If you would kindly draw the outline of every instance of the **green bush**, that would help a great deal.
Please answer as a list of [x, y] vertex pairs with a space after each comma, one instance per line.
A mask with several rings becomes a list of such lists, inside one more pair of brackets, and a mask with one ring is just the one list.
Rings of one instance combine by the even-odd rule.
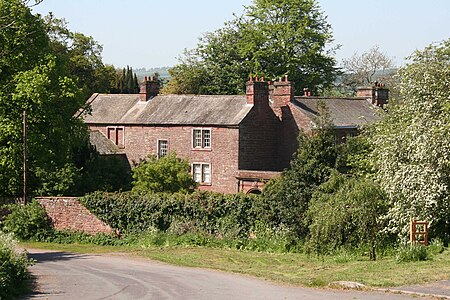
[[430, 259], [431, 258], [429, 254], [426, 246], [419, 244], [415, 244], [411, 245], [403, 245], [398, 248], [397, 252], [396, 261], [400, 263], [402, 262], [406, 262], [425, 261]]
[[44, 238], [51, 231], [50, 226], [50, 222], [45, 211], [38, 202], [34, 201], [27, 205], [13, 204], [6, 207], [12, 212], [4, 218], [0, 225], [3, 231], [9, 233], [13, 233], [16, 238], [22, 240], [27, 240], [31, 239], [40, 240]]
[[159, 159], [155, 156], [151, 155], [132, 170], [133, 175], [133, 191], [142, 193], [155, 192], [169, 192], [173, 193], [178, 192], [185, 192], [192, 191], [196, 184], [193, 180], [190, 171], [190, 165], [188, 161], [177, 157], [174, 152]]
[[444, 242], [440, 239], [436, 238], [438, 239], [433, 239], [428, 247], [428, 250], [431, 254], [436, 255], [442, 253], [445, 249]]
[[0, 299], [10, 299], [23, 291], [25, 287], [25, 280], [28, 278], [27, 267], [31, 265], [32, 261], [27, 258], [26, 252], [17, 252], [16, 244], [11, 235], [6, 234], [0, 231]]
[[380, 243], [381, 238], [379, 231], [383, 226], [380, 217], [386, 210], [385, 197], [378, 185], [366, 178], [349, 178], [334, 171], [329, 180], [320, 186], [314, 194], [307, 212], [310, 234], [309, 240], [307, 244], [307, 248], [319, 255], [331, 253], [342, 246], [350, 246], [354, 247], [369, 246], [370, 250], [369, 252], [371, 259], [375, 260], [375, 251], [376, 245]]

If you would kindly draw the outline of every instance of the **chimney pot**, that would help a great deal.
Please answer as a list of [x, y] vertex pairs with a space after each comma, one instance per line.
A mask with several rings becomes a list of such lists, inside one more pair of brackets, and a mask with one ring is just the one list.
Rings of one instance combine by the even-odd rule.
[[256, 81], [250, 80], [247, 82], [246, 93], [247, 103], [252, 105], [253, 103], [254, 107], [258, 107], [269, 106], [269, 90], [267, 82], [257, 80]]
[[281, 119], [283, 118], [283, 107], [286, 107], [292, 100], [294, 93], [293, 87], [291, 83], [286, 76], [281, 76], [283, 77], [279, 77], [277, 81], [273, 82], [273, 88], [271, 91], [271, 99], [272, 101], [271, 106], [276, 115]]

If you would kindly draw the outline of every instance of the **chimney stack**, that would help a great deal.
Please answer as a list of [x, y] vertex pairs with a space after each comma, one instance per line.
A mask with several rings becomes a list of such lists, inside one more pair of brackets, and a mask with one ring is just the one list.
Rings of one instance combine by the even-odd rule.
[[273, 82], [273, 88], [271, 91], [272, 107], [276, 115], [280, 118], [282, 117], [282, 107], [287, 106], [292, 99], [294, 95], [294, 91], [293, 87], [291, 83], [288, 79], [288, 75], [284, 76], [277, 81]]
[[153, 76], [149, 77], [145, 76], [143, 81], [140, 85], [140, 100], [145, 102], [158, 95], [160, 87], [160, 84], [158, 80]]
[[368, 87], [364, 87], [358, 88], [357, 93], [357, 97], [364, 97], [368, 99], [374, 105], [381, 107], [388, 103], [389, 95], [389, 89], [385, 88], [385, 85], [377, 82], [376, 83], [375, 81], [374, 86]]
[[251, 76], [249, 80], [246, 85], [246, 90], [247, 104], [252, 104], [256, 107], [269, 106], [269, 96], [268, 83], [264, 81], [264, 77], [262, 77], [260, 81], [257, 76], [255, 79]]

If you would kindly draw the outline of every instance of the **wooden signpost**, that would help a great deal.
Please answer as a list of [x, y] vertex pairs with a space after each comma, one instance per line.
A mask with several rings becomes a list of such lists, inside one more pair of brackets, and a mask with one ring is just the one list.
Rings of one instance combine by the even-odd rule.
[[428, 245], [428, 222], [424, 221], [421, 221], [411, 220], [410, 227], [410, 243], [413, 244], [417, 243], [422, 244], [426, 246]]

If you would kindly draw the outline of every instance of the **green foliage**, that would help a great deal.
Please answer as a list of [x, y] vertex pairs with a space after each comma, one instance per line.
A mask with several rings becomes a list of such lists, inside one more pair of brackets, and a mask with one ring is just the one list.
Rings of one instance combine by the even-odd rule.
[[315, 0], [254, 0], [244, 11], [244, 15], [226, 23], [224, 27], [214, 32], [205, 34], [199, 41], [197, 48], [186, 52], [180, 60], [180, 64], [176, 66], [170, 71], [172, 78], [164, 92], [168, 93], [241, 94], [245, 89], [245, 83], [251, 74], [273, 79], [287, 74], [294, 83], [295, 90], [299, 92], [305, 87], [315, 90], [318, 86], [326, 86], [332, 83], [337, 73], [331, 51], [327, 51], [325, 46], [332, 41], [331, 28]]
[[132, 71], [134, 70], [128, 66], [121, 71], [116, 72], [116, 80], [115, 85], [111, 92], [113, 93], [124, 94], [135, 94], [139, 93], [140, 90], [139, 85], [136, 74]]
[[443, 241], [441, 239], [437, 238], [432, 240], [428, 247], [428, 251], [433, 255], [436, 255], [441, 253], [445, 250], [445, 246]]
[[49, 49], [49, 42], [42, 20], [37, 16], [32, 15], [30, 9], [23, 5], [23, 1], [17, 0], [2, 0], [0, 3], [0, 83], [5, 94], [11, 91], [12, 86], [8, 84], [12, 77], [18, 72], [27, 70], [31, 67], [36, 65], [44, 55], [48, 53]]
[[102, 46], [91, 37], [78, 32], [71, 32], [67, 27], [67, 22], [63, 19], [58, 19], [51, 13], [44, 18], [44, 20], [50, 41], [52, 52], [58, 59], [63, 68], [67, 72], [66, 74], [72, 76], [77, 79], [76, 84], [82, 91], [84, 101], [94, 93], [108, 93], [114, 88], [116, 72], [113, 66], [105, 66], [101, 59]]
[[76, 183], [81, 180], [79, 170], [71, 163], [67, 163], [61, 167], [55, 167], [53, 172], [40, 167], [35, 167], [35, 176], [40, 179], [42, 183], [35, 191], [36, 194], [41, 196], [54, 195], [60, 196], [69, 194], [72, 195], [75, 193]]
[[92, 244], [104, 246], [118, 246], [127, 245], [127, 241], [119, 239], [116, 236], [109, 234], [100, 233], [93, 235], [82, 232], [63, 231], [51, 230], [48, 234], [44, 236], [40, 236], [36, 241], [47, 242], [62, 244], [71, 244], [75, 243], [80, 244]]
[[430, 232], [432, 236], [447, 239], [450, 231], [450, 191], [449, 187], [450, 179], [450, 46], [450, 40], [429, 46], [422, 51], [416, 51], [409, 59], [409, 63], [399, 70], [400, 82], [400, 99], [391, 102], [386, 115], [371, 131], [370, 142], [373, 146], [372, 158], [375, 162], [377, 169], [376, 177], [382, 187], [388, 195], [391, 203], [391, 207], [387, 216], [390, 221], [388, 230], [407, 240], [410, 219], [417, 219], [430, 221]]
[[[167, 85], [166, 84], [160, 92], [164, 94], [206, 94], [207, 90], [203, 87], [208, 85], [207, 70], [194, 54], [193, 51], [184, 51], [184, 58], [180, 58], [180, 63], [168, 70], [171, 78]], [[239, 82], [239, 90], [241, 87]]]
[[131, 170], [127, 159], [125, 155], [120, 156], [116, 155], [100, 155], [94, 146], [90, 145], [88, 141], [85, 141], [85, 143], [74, 151], [74, 162], [77, 168], [81, 170], [81, 177], [76, 182], [76, 186], [73, 192], [74, 195], [82, 195], [96, 191], [104, 191], [111, 192], [123, 190], [130, 190], [132, 181], [131, 174]]
[[197, 191], [191, 194], [143, 193], [138, 194], [129, 192], [117, 193], [95, 193], [84, 196], [80, 200], [89, 210], [112, 227], [117, 229], [121, 232], [141, 232], [153, 229], [171, 232], [178, 235], [190, 232], [203, 233], [214, 236], [231, 237], [248, 237], [256, 218], [256, 206], [260, 205], [260, 199], [251, 195], [242, 194], [230, 195]]
[[375, 259], [375, 246], [377, 241], [380, 237], [378, 232], [384, 227], [379, 218], [386, 212], [386, 204], [385, 197], [379, 187], [369, 179], [361, 178], [349, 178], [334, 171], [328, 181], [324, 183], [317, 189], [309, 206], [307, 214], [310, 233], [310, 237], [307, 245], [310, 251], [314, 252], [319, 255], [328, 254], [344, 246], [358, 247], [367, 246], [371, 247], [370, 255], [373, 260]]
[[333, 135], [327, 128], [317, 130], [311, 137], [301, 133], [299, 137], [299, 149], [291, 163], [291, 168], [283, 173], [281, 177], [270, 182], [265, 188], [263, 192], [264, 206], [267, 212], [268, 222], [277, 225], [284, 224], [295, 231], [300, 236], [306, 236], [308, 230], [303, 221], [313, 193], [318, 186], [327, 180], [336, 163], [337, 155], [337, 151]]
[[414, 244], [412, 245], [403, 245], [398, 248], [397, 252], [396, 261], [399, 263], [409, 262], [424, 261], [431, 259], [431, 257], [428, 252], [426, 246], [419, 244]]
[[258, 196], [240, 194], [230, 195], [198, 191], [192, 194], [166, 194], [100, 193], [94, 193], [81, 198], [82, 203], [92, 212], [111, 226], [126, 234], [123, 239], [125, 244], [145, 246], [189, 245], [232, 248], [268, 252], [294, 252], [300, 250], [299, 241], [291, 229], [282, 225], [273, 227], [264, 222], [261, 217], [261, 209], [262, 201]]
[[[73, 148], [82, 142], [87, 131], [82, 121], [74, 117], [75, 112], [85, 103], [81, 97], [79, 90], [72, 79], [61, 76], [58, 72], [58, 67], [53, 57], [49, 56], [42, 63], [31, 70], [19, 73], [15, 78], [16, 89], [11, 101], [16, 105], [15, 110], [9, 113], [20, 116], [22, 110], [27, 110], [27, 138], [30, 176], [30, 185], [33, 190], [42, 190], [51, 194], [61, 194], [73, 187], [72, 179], [77, 171], [71, 161]], [[63, 174], [67, 180], [68, 186], [58, 186], [50, 182], [54, 178]], [[20, 132], [14, 131], [10, 133], [15, 135], [15, 142], [21, 144]], [[21, 161], [13, 160], [20, 170]], [[10, 155], [4, 159], [11, 159]], [[19, 117], [15, 122], [20, 121]], [[22, 148], [17, 144], [18, 149]]]
[[195, 186], [195, 184], [190, 173], [190, 167], [189, 162], [177, 157], [175, 153], [171, 153], [161, 158], [157, 159], [156, 156], [151, 155], [132, 170], [133, 174], [133, 191], [141, 193], [152, 192], [169, 192], [173, 193], [178, 192], [187, 192], [192, 190]]
[[[73, 186], [72, 182], [77, 172], [71, 162], [71, 152], [73, 147], [82, 141], [87, 131], [81, 120], [74, 118], [74, 114], [84, 105], [85, 101], [75, 79], [54, 47], [54, 43], [48, 34], [48, 27], [39, 15], [33, 16], [29, 8], [24, 5], [23, 1], [0, 1], [0, 54], [0, 83], [2, 87], [0, 94], [0, 195], [10, 196], [20, 194], [22, 190], [21, 182], [23, 149], [22, 126], [22, 111], [27, 111], [27, 135], [29, 171], [29, 192], [39, 191], [54, 194], [67, 193]], [[51, 182], [55, 177], [64, 175], [64, 183], [56, 184]], [[77, 48], [78, 43], [73, 43], [73, 49]]]
[[24, 290], [25, 280], [29, 278], [29, 275], [27, 271], [28, 266], [32, 265], [32, 261], [27, 258], [27, 253], [24, 251], [20, 252], [17, 250], [17, 246], [11, 235], [6, 234], [0, 231], [0, 299], [12, 299]]
[[116, 72], [113, 66], [104, 66], [101, 59], [102, 48], [93, 38], [68, 30], [65, 20], [56, 18], [51, 14], [43, 18], [39, 15], [33, 15], [26, 1], [14, 0], [0, 2], [0, 84], [2, 88], [0, 92], [0, 195], [9, 196], [21, 195], [22, 189], [22, 160], [23, 156], [22, 115], [23, 111], [27, 111], [28, 177], [29, 194], [61, 195], [76, 194], [85, 170], [73, 162], [73, 149], [81, 146], [87, 140], [87, 128], [80, 119], [74, 117], [77, 111], [84, 106], [87, 98], [94, 92], [109, 92], [115, 83]]
[[12, 233], [17, 239], [24, 240], [34, 239], [38, 240], [47, 235], [50, 229], [50, 222], [44, 210], [37, 201], [34, 201], [25, 206], [20, 204], [11, 204], [6, 207], [12, 212], [4, 218], [0, 224], [2, 232]]
[[371, 178], [375, 177], [376, 169], [373, 161], [370, 156], [370, 155], [373, 150], [373, 146], [363, 130], [359, 135], [352, 137], [347, 137], [346, 141], [338, 146], [338, 153], [339, 153], [336, 164], [336, 168], [342, 173], [357, 176], [369, 177]]

